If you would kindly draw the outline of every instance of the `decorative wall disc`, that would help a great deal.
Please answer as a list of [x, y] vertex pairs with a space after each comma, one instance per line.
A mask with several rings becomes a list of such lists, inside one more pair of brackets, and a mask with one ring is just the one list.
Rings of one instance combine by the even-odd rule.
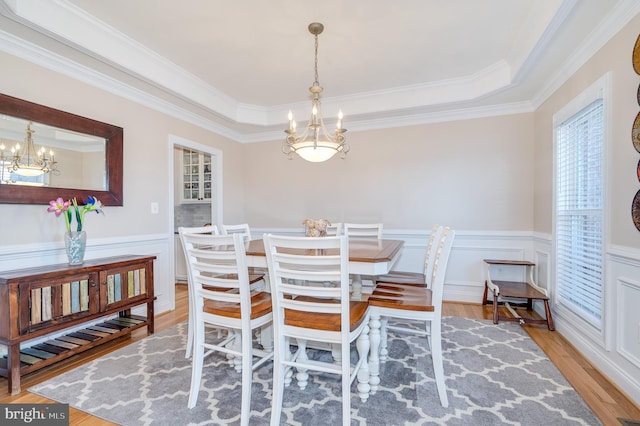
[[640, 189], [635, 195], [633, 199], [631, 211], [632, 218], [635, 226], [640, 232]]
[[639, 160], [637, 168], [637, 173], [638, 179], [640, 182], [640, 160]]
[[637, 94], [637, 99], [639, 106], [640, 104], [640, 85], [639, 83]]
[[633, 65], [634, 69], [637, 74], [640, 74], [640, 35], [639, 35], [636, 41], [633, 52]]
[[639, 112], [634, 121], [634, 122], [632, 130], [632, 139], [633, 145], [638, 152], [640, 153], [640, 114]]

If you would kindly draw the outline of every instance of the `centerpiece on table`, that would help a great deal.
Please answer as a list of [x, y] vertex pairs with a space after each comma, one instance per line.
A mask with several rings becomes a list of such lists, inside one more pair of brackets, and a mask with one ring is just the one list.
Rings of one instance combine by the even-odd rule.
[[[86, 212], [94, 211], [98, 214], [103, 213], [101, 201], [90, 195], [84, 205], [79, 205], [76, 199], [68, 200], [64, 200], [60, 197], [55, 200], [51, 200], [47, 211], [55, 213], [56, 217], [63, 215], [65, 219], [66, 228], [67, 230], [64, 237], [65, 241], [65, 247], [69, 262], [69, 265], [81, 265], [84, 261], [84, 256], [86, 248], [86, 233], [83, 229]], [[77, 226], [75, 231], [71, 231], [71, 225], [75, 216]]]
[[326, 236], [326, 227], [332, 225], [330, 221], [326, 219], [320, 219], [316, 220], [312, 219], [306, 219], [301, 223], [305, 225], [305, 233], [306, 237], [322, 237]]

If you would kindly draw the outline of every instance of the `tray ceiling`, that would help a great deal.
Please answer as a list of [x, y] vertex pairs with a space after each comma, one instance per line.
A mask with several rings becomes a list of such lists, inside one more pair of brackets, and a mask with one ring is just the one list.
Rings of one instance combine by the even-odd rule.
[[[386, 0], [301, 2], [296, 0], [246, 1], [159, 0], [141, 1], [121, 0], [0, 0], [0, 36], [7, 42], [4, 50], [16, 54], [9, 46], [23, 46], [21, 57], [49, 51], [68, 64], [82, 65], [93, 81], [159, 109], [170, 110], [241, 142], [281, 138], [289, 108], [299, 117], [307, 117], [309, 106], [309, 87], [313, 81], [313, 36], [306, 30], [309, 22], [323, 22], [325, 30], [319, 37], [318, 67], [325, 119], [330, 120], [340, 107], [345, 113], [345, 125], [350, 131], [493, 114], [530, 111], [628, 21], [640, 11], [635, 0], [580, 1], [576, 0], [405, 0], [397, 3]], [[40, 58], [40, 64], [57, 62]], [[38, 47], [24, 52], [25, 45]]]

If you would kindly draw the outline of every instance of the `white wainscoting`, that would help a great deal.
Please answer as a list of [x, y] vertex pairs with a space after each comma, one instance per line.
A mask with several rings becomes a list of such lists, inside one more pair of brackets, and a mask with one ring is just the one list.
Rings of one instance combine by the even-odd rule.
[[539, 281], [549, 289], [551, 294], [551, 307], [557, 332], [561, 334], [587, 358], [590, 362], [633, 400], [636, 404], [640, 404], [640, 250], [617, 246], [606, 247], [605, 262], [604, 293], [602, 327], [597, 329], [583, 321], [569, 310], [554, 303], [556, 289], [553, 284], [552, 243], [552, 236], [548, 234], [535, 234], [534, 245], [538, 267]]
[[[92, 259], [122, 255], [141, 255], [156, 256], [154, 267], [154, 289], [156, 298], [155, 309], [156, 314], [174, 309], [173, 252], [172, 253], [173, 234], [140, 235], [114, 238], [93, 238], [88, 235], [85, 259]], [[64, 244], [61, 240], [59, 243], [28, 244], [22, 245], [0, 246], [0, 270], [2, 271], [27, 268], [68, 262], [64, 248]]]

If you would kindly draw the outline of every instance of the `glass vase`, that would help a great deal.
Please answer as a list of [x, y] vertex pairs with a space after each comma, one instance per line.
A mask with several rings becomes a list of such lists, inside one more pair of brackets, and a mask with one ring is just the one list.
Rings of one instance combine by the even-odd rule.
[[65, 233], [65, 245], [66, 253], [68, 257], [69, 265], [81, 265], [83, 264], [86, 246], [86, 231], [69, 231]]

